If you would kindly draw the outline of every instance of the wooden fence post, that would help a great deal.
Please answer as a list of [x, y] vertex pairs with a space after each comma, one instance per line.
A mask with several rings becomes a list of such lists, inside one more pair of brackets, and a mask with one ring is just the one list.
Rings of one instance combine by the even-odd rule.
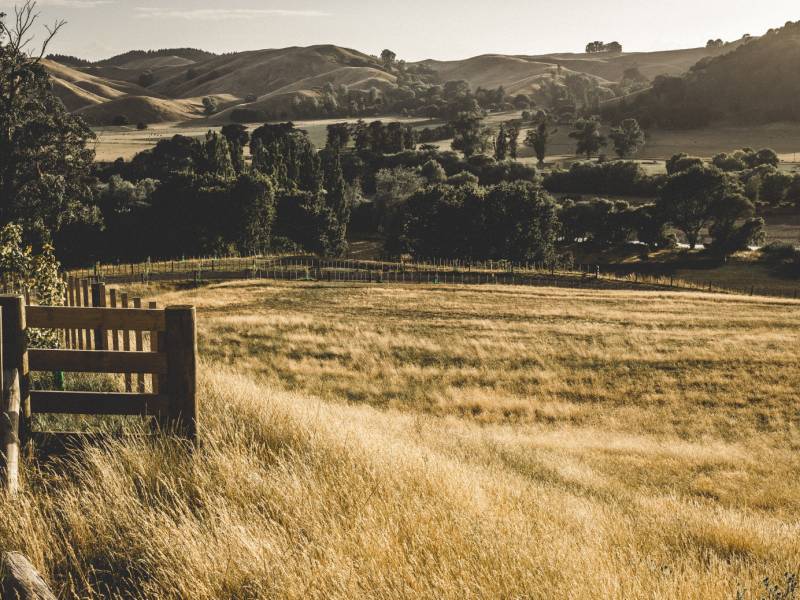
[[[0, 456], [0, 474], [2, 486], [5, 491], [12, 495], [16, 494], [18, 487], [19, 453], [19, 431], [20, 395], [18, 370], [13, 367], [4, 372], [0, 369], [2, 400], [0, 408]], [[3, 334], [0, 330], [0, 339]], [[0, 355], [0, 364], [3, 359]], [[2, 320], [0, 317], [0, 329]]]
[[15, 368], [9, 368], [3, 374], [3, 385], [2, 390], [3, 396], [0, 435], [2, 446], [0, 446], [0, 473], [2, 473], [2, 487], [8, 493], [12, 495], [17, 493], [19, 486], [19, 465], [20, 445], [19, 432], [21, 404], [19, 371]]
[[5, 552], [2, 557], [0, 585], [0, 597], [21, 600], [58, 600], [42, 578], [25, 556], [17, 552]]
[[[144, 351], [143, 344], [143, 335], [141, 330], [136, 330], [134, 333], [135, 351], [140, 352]], [[145, 393], [145, 375], [142, 373], [137, 373], [137, 392], [141, 393]], [[133, 306], [138, 309], [142, 307], [142, 302], [140, 297], [135, 297], [133, 300]]]
[[[150, 332], [150, 348], [151, 352], [156, 352], [163, 351], [164, 347], [164, 342], [162, 333], [154, 330]], [[160, 380], [158, 374], [151, 374], [152, 381], [151, 390], [153, 394], [158, 394], [160, 390]], [[149, 304], [149, 309], [158, 309], [157, 302], [151, 301]]]
[[[84, 278], [81, 282], [81, 286], [82, 298], [83, 302], [82, 306], [87, 307], [91, 306], [89, 299], [89, 288], [88, 281]], [[90, 329], [83, 330], [85, 337], [85, 345], [81, 345], [81, 349], [92, 349]]]
[[[6, 388], [13, 392], [14, 379], [19, 382], [18, 414], [17, 443], [21, 446], [25, 444], [29, 436], [31, 425], [31, 410], [26, 325], [26, 316], [24, 300], [23, 296], [6, 295], [0, 297], [0, 320], [2, 327], [3, 392]], [[11, 411], [11, 407], [4, 392], [3, 402], [4, 407]], [[13, 417], [9, 415], [13, 427]], [[13, 404], [18, 404], [16, 399]]]
[[197, 363], [196, 314], [194, 306], [170, 306], [165, 309], [165, 351], [167, 355], [167, 367], [166, 386], [169, 399], [169, 418], [180, 433], [196, 443], [198, 434], [198, 410], [196, 385]]
[[[104, 283], [93, 283], [91, 286], [92, 302], [92, 306], [97, 307], [106, 307], [106, 291]], [[94, 330], [94, 350], [106, 350], [108, 345], [107, 341], [107, 331], [102, 327]]]

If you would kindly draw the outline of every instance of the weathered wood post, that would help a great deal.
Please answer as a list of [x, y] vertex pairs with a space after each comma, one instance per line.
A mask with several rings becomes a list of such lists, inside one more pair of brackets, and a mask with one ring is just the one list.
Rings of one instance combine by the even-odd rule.
[[[20, 400], [19, 371], [13, 366], [7, 370], [0, 369], [2, 397], [0, 420], [0, 483], [5, 491], [12, 495], [18, 491], [19, 453], [19, 436]], [[0, 356], [0, 365], [2, 362], [2, 356]], [[2, 331], [0, 331], [0, 338], [2, 338]]]
[[18, 552], [5, 552], [2, 556], [2, 564], [0, 568], [2, 575], [0, 579], [0, 597], [18, 600], [58, 600], [46, 583], [26, 557]]
[[196, 444], [198, 433], [198, 412], [196, 382], [197, 368], [196, 312], [194, 306], [170, 306], [165, 309], [165, 349], [167, 356], [166, 390], [169, 398], [169, 419], [178, 431]]
[[[93, 283], [91, 286], [92, 302], [92, 306], [97, 307], [107, 307], [105, 283]], [[95, 350], [107, 350], [107, 332], [104, 328], [100, 327], [94, 330], [94, 334]]]
[[[31, 427], [31, 410], [25, 305], [23, 296], [15, 295], [2, 295], [0, 299], [0, 320], [2, 324], [2, 337], [3, 387], [8, 389], [15, 379], [19, 381], [19, 407], [17, 411], [19, 420], [17, 439], [20, 446], [24, 446], [27, 441]], [[5, 394], [3, 400], [4, 405], [6, 401]]]

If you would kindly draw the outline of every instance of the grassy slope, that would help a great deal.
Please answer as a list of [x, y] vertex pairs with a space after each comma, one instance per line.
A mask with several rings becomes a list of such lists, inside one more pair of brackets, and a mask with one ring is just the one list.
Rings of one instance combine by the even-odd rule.
[[487, 288], [460, 289], [237, 283], [159, 295], [161, 303], [196, 302], [200, 314], [204, 447], [190, 460], [167, 444], [118, 446], [92, 452], [64, 479], [29, 473], [31, 495], [0, 513], [1, 546], [21, 548], [62, 583], [62, 597], [110, 597], [105, 581], [135, 597], [438, 598], [540, 597], [605, 598], [733, 598], [738, 588], [755, 594], [763, 576], [800, 571], [797, 394], [800, 302], [700, 295]]

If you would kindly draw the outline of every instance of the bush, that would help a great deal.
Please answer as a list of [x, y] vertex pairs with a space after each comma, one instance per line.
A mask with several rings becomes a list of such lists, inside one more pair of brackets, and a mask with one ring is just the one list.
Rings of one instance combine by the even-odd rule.
[[451, 176], [447, 180], [447, 184], [455, 186], [461, 186], [470, 184], [477, 185], [479, 182], [479, 178], [470, 172], [466, 171], [463, 171]]
[[113, 118], [111, 124], [114, 126], [126, 126], [130, 124], [129, 120], [126, 116], [122, 115], [118, 115]]
[[774, 264], [787, 260], [793, 260], [798, 253], [793, 244], [785, 242], [775, 241], [761, 248], [761, 253], [762, 259], [766, 262]]
[[137, 122], [137, 130], [141, 130], [140, 131], [148, 129], [148, 125], [147, 124], [143, 122], [139, 122], [138, 124]]
[[667, 161], [666, 166], [667, 173], [671, 175], [688, 170], [696, 166], [703, 166], [703, 160], [699, 157], [690, 156], [685, 153], [680, 153], [673, 156]]

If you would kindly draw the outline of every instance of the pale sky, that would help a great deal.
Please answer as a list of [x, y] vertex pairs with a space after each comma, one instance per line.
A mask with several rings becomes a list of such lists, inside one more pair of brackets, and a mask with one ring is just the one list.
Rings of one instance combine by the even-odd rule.
[[[194, 47], [220, 52], [332, 43], [375, 55], [389, 47], [401, 58], [411, 61], [427, 58], [458, 59], [486, 53], [537, 54], [553, 52], [580, 52], [589, 40], [619, 41], [627, 51], [644, 51], [702, 46], [709, 38], [738, 39], [744, 34], [760, 35], [770, 28], [782, 26], [787, 20], [800, 20], [800, 0], [604, 0], [309, 0], [38, 0], [43, 22], [63, 18], [69, 22], [50, 50], [96, 60], [129, 50], [171, 47]], [[15, 2], [0, 0], [0, 12], [9, 12]]]

